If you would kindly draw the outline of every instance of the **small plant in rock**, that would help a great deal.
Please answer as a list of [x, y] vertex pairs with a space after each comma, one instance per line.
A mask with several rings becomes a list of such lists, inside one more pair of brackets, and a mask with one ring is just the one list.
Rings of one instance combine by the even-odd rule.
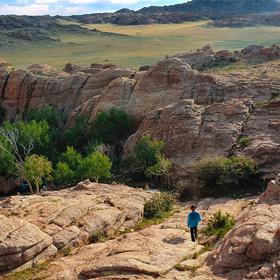
[[144, 208], [144, 217], [148, 219], [158, 218], [163, 216], [165, 213], [170, 212], [173, 208], [175, 201], [173, 195], [166, 193], [156, 193], [152, 198], [152, 199], [145, 203]]
[[203, 231], [207, 236], [216, 236], [219, 238], [220, 238], [224, 237], [226, 233], [232, 229], [236, 222], [234, 218], [230, 215], [228, 214], [224, 214], [220, 211], [219, 211], [215, 213], [214, 214], [210, 219], [207, 226]]
[[108, 237], [106, 233], [105, 232], [100, 230], [101, 231], [98, 231], [94, 232], [91, 236], [91, 243], [104, 242], [107, 238]]
[[238, 142], [238, 143], [240, 147], [241, 148], [243, 149], [247, 147], [252, 143], [252, 139], [249, 137], [241, 137]]

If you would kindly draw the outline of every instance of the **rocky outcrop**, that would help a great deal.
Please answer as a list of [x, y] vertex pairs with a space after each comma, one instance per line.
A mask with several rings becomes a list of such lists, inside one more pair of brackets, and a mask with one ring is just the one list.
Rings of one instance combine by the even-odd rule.
[[[87, 245], [77, 250], [72, 250], [68, 256], [51, 261], [43, 271], [39, 271], [36, 277], [43, 279], [56, 280], [69, 279], [67, 280], [82, 279], [125, 279], [129, 280], [142, 279], [193, 279], [192, 273], [188, 271], [182, 272], [182, 278], [180, 278], [180, 272], [175, 267], [179, 264], [197, 265], [200, 266], [204, 257], [196, 260], [192, 259], [193, 255], [204, 247], [190, 241], [190, 234], [186, 230], [186, 213], [193, 202], [189, 203], [178, 205], [176, 211], [172, 217], [158, 225], [153, 225], [142, 230], [129, 232], [113, 240], [108, 240], [104, 242]], [[207, 223], [208, 218], [215, 212], [219, 210], [229, 213], [237, 218], [242, 210], [250, 205], [253, 199], [244, 199], [232, 200], [224, 198], [220, 199], [212, 199], [208, 198], [198, 202], [199, 209], [204, 218], [203, 225]]]
[[23, 265], [30, 266], [34, 263], [41, 261], [53, 255], [59, 250], [69, 247], [81, 246], [90, 242], [101, 236], [110, 236], [117, 232], [122, 231], [135, 225], [142, 219], [144, 203], [152, 195], [146, 192], [120, 185], [106, 185], [84, 182], [78, 184], [76, 187], [65, 190], [54, 192], [47, 192], [42, 195], [24, 196], [12, 196], [0, 202], [0, 233], [1, 237], [0, 244], [0, 272], [10, 270]]
[[144, 136], [149, 135], [156, 139], [162, 139], [165, 144], [164, 153], [171, 159], [174, 164], [173, 169], [173, 176], [183, 182], [188, 176], [188, 171], [196, 161], [200, 160], [206, 157], [221, 156], [228, 156], [231, 152], [242, 130], [243, 125], [249, 113], [249, 104], [244, 103], [237, 100], [227, 103], [223, 103], [204, 106], [196, 105], [193, 100], [183, 100], [179, 102], [157, 110], [153, 111], [146, 116], [137, 132], [128, 139], [126, 143], [125, 150], [126, 154], [130, 154], [138, 140]]
[[266, 191], [262, 194], [257, 202], [253, 207], [246, 210], [238, 220], [234, 228], [225, 237], [220, 244], [215, 247], [208, 260], [211, 265], [214, 272], [222, 272], [240, 269], [242, 274], [239, 279], [247, 278], [245, 279], [279, 279], [280, 275], [280, 268], [279, 264], [280, 256], [280, 222], [279, 218], [280, 208], [280, 182], [279, 175], [276, 179], [270, 182]]
[[[68, 118], [66, 126], [71, 128], [80, 116], [87, 115], [92, 123], [100, 112], [114, 108], [122, 109], [135, 118], [139, 125], [139, 131], [126, 143], [127, 151], [131, 151], [136, 142], [141, 136], [149, 134], [166, 142], [166, 153], [174, 162], [173, 178], [179, 178], [187, 177], [190, 167], [195, 161], [204, 157], [216, 155], [227, 155], [235, 153], [244, 153], [257, 159], [267, 177], [271, 178], [278, 168], [279, 159], [277, 150], [278, 144], [277, 119], [277, 102], [273, 102], [280, 92], [279, 68], [279, 61], [275, 60], [279, 51], [279, 47], [264, 48], [260, 46], [251, 46], [240, 51], [233, 53], [226, 51], [213, 52], [210, 46], [204, 46], [198, 53], [184, 54], [177, 57], [167, 58], [150, 67], [136, 71], [115, 66], [94, 64], [87, 68], [69, 65], [62, 71], [43, 65], [34, 65], [25, 70], [13, 70], [9, 64], [0, 64], [0, 105], [7, 120], [14, 120], [22, 118], [28, 110], [53, 105], [66, 114]], [[231, 60], [232, 56], [244, 59], [266, 58], [275, 59], [269, 63], [257, 65], [249, 69], [243, 68], [221, 73], [215, 68], [202, 72], [192, 69], [189, 64], [198, 66], [204, 64], [204, 56], [200, 57], [202, 53], [214, 56], [214, 61], [226, 61]], [[243, 136], [250, 137], [259, 141], [257, 145], [251, 146], [241, 151], [237, 149], [238, 139]], [[273, 162], [266, 159], [272, 153], [269, 147], [273, 147]], [[276, 115], [272, 125], [269, 121], [270, 115]]]

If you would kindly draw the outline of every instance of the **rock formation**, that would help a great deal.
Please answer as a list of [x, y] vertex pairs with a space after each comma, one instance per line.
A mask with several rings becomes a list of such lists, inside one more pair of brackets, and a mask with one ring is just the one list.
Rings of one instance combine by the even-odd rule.
[[28, 267], [35, 263], [42, 261], [56, 254], [58, 250], [69, 247], [81, 246], [90, 242], [98, 235], [109, 236], [122, 231], [135, 225], [142, 219], [144, 203], [152, 195], [141, 190], [133, 189], [120, 185], [108, 185], [96, 184], [88, 182], [81, 182], [76, 187], [56, 192], [47, 192], [42, 195], [24, 196], [12, 196], [0, 202], [0, 273], [6, 271], [22, 266]]
[[215, 247], [208, 260], [211, 265], [214, 272], [225, 272], [235, 270], [240, 270], [239, 280], [244, 278], [249, 279], [279, 279], [280, 275], [280, 217], [280, 183], [279, 176], [276, 179], [270, 182], [267, 189], [260, 197], [256, 204], [252, 207], [247, 209], [239, 219], [233, 230], [227, 234], [220, 244]]
[[[68, 64], [64, 72], [45, 65], [34, 65], [25, 70], [14, 70], [6, 63], [0, 64], [0, 106], [5, 112], [5, 118], [9, 120], [21, 119], [28, 110], [52, 104], [68, 116], [67, 126], [71, 128], [79, 116], [87, 115], [92, 123], [99, 112], [115, 107], [124, 110], [138, 121], [139, 129], [126, 143], [126, 153], [132, 150], [136, 142], [141, 136], [149, 134], [166, 142], [166, 152], [174, 163], [172, 178], [184, 180], [193, 162], [204, 157], [218, 155], [245, 154], [257, 160], [266, 176], [271, 178], [278, 173], [279, 159], [278, 147], [279, 139], [277, 124], [280, 86], [279, 69], [279, 47], [264, 48], [260, 46], [251, 46], [235, 53], [224, 51], [214, 52], [207, 46], [196, 52], [165, 59], [152, 66], [144, 68], [139, 71], [121, 68], [113, 65], [104, 65], [94, 64], [86, 68], [75, 66]], [[221, 61], [233, 64], [232, 57], [238, 58], [244, 63], [255, 59], [265, 63], [249, 68], [238, 68], [228, 71], [219, 70], [212, 65]], [[240, 137], [247, 137], [252, 140], [250, 145], [242, 150], [238, 145]], [[208, 69], [201, 72], [191, 68], [189, 64], [198, 69], [203, 65]]]

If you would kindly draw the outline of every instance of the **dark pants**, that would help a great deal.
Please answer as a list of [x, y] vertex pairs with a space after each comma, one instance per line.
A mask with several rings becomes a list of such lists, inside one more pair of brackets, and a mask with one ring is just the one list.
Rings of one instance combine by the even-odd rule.
[[190, 227], [190, 231], [192, 243], [193, 241], [194, 243], [197, 238], [197, 227]]

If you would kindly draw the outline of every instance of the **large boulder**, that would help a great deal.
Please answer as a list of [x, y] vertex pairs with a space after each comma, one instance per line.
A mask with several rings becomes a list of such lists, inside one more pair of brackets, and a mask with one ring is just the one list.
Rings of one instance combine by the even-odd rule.
[[214, 249], [208, 260], [215, 272], [223, 272], [238, 269], [247, 268], [247, 279], [279, 279], [280, 273], [280, 268], [279, 264], [280, 256], [280, 179], [279, 175], [276, 179], [270, 182], [267, 189], [260, 197], [256, 204], [245, 211], [239, 219], [234, 227]]

